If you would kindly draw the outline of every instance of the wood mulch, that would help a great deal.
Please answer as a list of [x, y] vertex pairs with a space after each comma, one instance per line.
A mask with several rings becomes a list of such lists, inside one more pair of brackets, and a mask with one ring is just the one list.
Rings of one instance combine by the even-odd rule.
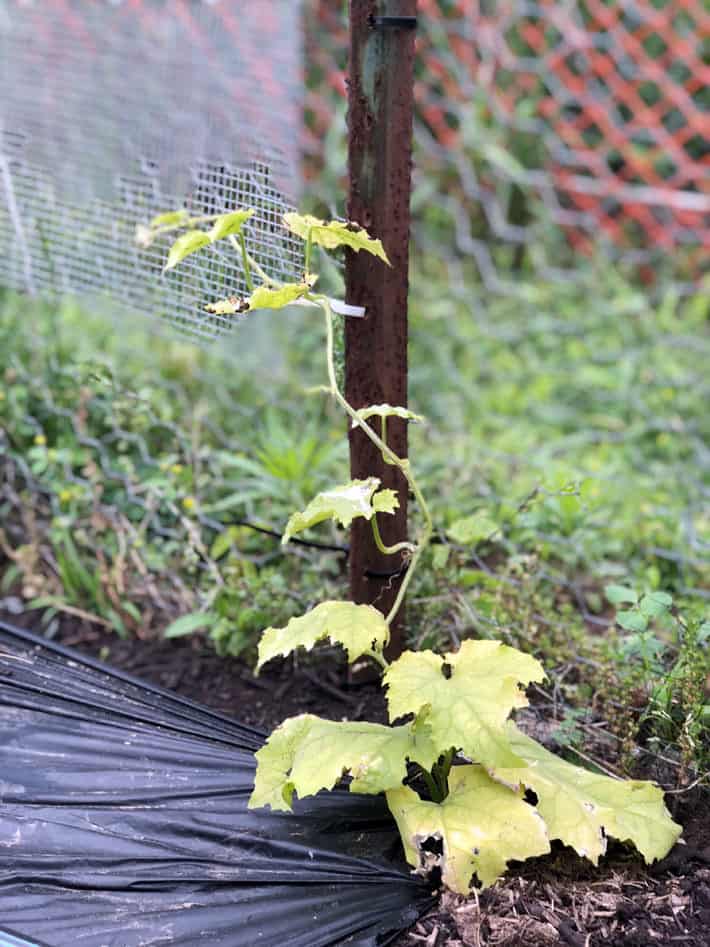
[[[689, 795], [675, 797], [675, 818], [684, 825], [685, 845], [678, 845], [664, 861], [648, 868], [627, 846], [612, 842], [598, 869], [557, 843], [550, 855], [510, 867], [508, 876], [491, 888], [464, 898], [446, 892], [435, 908], [395, 942], [397, 947], [546, 947], [557, 944], [572, 947], [672, 947], [710, 947], [710, 794], [698, 789]], [[219, 657], [196, 636], [186, 641], [122, 640], [100, 628], [69, 618], [62, 618], [54, 639], [266, 731], [294, 713], [314, 712], [333, 718], [385, 720], [385, 706], [377, 683], [349, 682], [343, 670], [324, 670], [324, 664], [285, 662], [255, 677], [244, 661]], [[39, 613], [7, 612], [0, 600], [0, 618], [36, 631]]]

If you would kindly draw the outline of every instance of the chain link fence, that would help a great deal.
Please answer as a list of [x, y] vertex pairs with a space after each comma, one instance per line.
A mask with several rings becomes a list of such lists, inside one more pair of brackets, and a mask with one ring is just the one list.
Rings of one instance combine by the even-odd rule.
[[[522, 267], [542, 276], [573, 278], [584, 257], [602, 252], [644, 281], [655, 285], [671, 279], [691, 292], [706, 271], [710, 241], [710, 177], [708, 127], [710, 67], [707, 39], [710, 22], [706, 9], [691, 0], [586, 0], [574, 4], [561, 0], [420, 0], [415, 129], [415, 166], [420, 188], [418, 243], [434, 247], [432, 220], [447, 225], [453, 251], [474, 262], [478, 277], [490, 291], [511, 289]], [[343, 4], [336, 0], [317, 0], [312, 9], [307, 58], [315, 78], [307, 94], [307, 166], [316, 178], [323, 165], [323, 141], [332, 122], [333, 109], [345, 95], [347, 22]]]

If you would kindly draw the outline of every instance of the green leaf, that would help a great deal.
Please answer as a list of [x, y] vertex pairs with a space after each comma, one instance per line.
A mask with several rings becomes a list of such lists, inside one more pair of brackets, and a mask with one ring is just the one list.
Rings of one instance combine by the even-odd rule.
[[174, 267], [185, 258], [201, 249], [210, 243], [210, 237], [205, 233], [198, 230], [191, 230], [180, 236], [174, 243], [169, 252], [167, 262], [164, 269], [168, 270]]
[[604, 593], [608, 601], [612, 604], [616, 605], [626, 603], [636, 604], [638, 600], [638, 596], [634, 589], [628, 587], [611, 584], [604, 587]]
[[290, 810], [295, 790], [299, 798], [314, 795], [324, 789], [331, 789], [348, 772], [352, 777], [350, 792], [374, 794], [400, 786], [407, 774], [407, 759], [415, 761], [430, 769], [437, 755], [425, 727], [410, 724], [394, 727], [366, 722], [341, 722], [325, 720], [307, 713], [287, 720], [271, 734], [266, 743], [256, 754], [257, 770], [249, 808], [268, 806], [277, 811]]
[[291, 619], [285, 628], [267, 628], [259, 642], [257, 673], [265, 663], [276, 657], [285, 656], [301, 647], [310, 651], [315, 644], [325, 639], [341, 644], [347, 651], [350, 664], [372, 649], [381, 652], [389, 639], [389, 629], [381, 612], [369, 605], [359, 605], [346, 601], [325, 601], [304, 615]]
[[[441, 867], [442, 880], [447, 887], [460, 894], [467, 895], [474, 872], [484, 887], [491, 885], [505, 871], [508, 860], [522, 860], [550, 852], [550, 847], [544, 823], [534, 808], [526, 803], [519, 794], [491, 779], [480, 766], [467, 765], [452, 768], [449, 775], [449, 794], [441, 804], [422, 800], [413, 790], [405, 787], [387, 791], [386, 798], [404, 842], [405, 856], [410, 864], [426, 872], [437, 864]], [[429, 838], [441, 839], [443, 852], [440, 856], [433, 856], [422, 847]]]
[[648, 625], [648, 619], [638, 610], [635, 609], [631, 610], [618, 612], [616, 616], [616, 622], [623, 628], [629, 631], [636, 632], [640, 632], [645, 631]]
[[376, 512], [393, 513], [398, 505], [397, 495], [391, 490], [383, 490], [375, 494], [381, 481], [375, 477], [371, 477], [364, 480], [352, 480], [347, 483], [319, 493], [303, 511], [293, 514], [288, 521], [282, 540], [283, 544], [287, 543], [291, 537], [327, 519], [334, 519], [347, 529], [355, 517], [363, 517], [369, 521]]
[[149, 228], [156, 228], [166, 226], [178, 226], [185, 223], [189, 219], [189, 215], [185, 207], [174, 211], [167, 212], [156, 216], [149, 223]]
[[167, 639], [181, 637], [192, 633], [198, 630], [211, 627], [219, 617], [211, 612], [188, 613], [175, 620], [167, 627], [163, 633], [163, 637]]
[[493, 776], [509, 785], [521, 784], [534, 791], [538, 799], [537, 808], [547, 825], [550, 838], [559, 839], [596, 864], [606, 849], [606, 836], [633, 842], [647, 862], [664, 857], [679, 837], [682, 828], [672, 820], [664, 804], [662, 790], [650, 782], [633, 780], [618, 780], [582, 769], [555, 756], [519, 730], [512, 721], [507, 724], [512, 746], [527, 765], [517, 770], [495, 769]]
[[210, 238], [213, 242], [231, 235], [240, 235], [244, 224], [254, 213], [253, 209], [239, 210], [227, 213], [220, 216], [215, 220], [209, 234]]
[[[383, 681], [386, 687], [390, 721], [411, 713], [417, 714], [428, 706], [432, 738], [442, 752], [452, 747], [462, 751], [468, 758], [488, 766], [520, 766], [524, 764], [511, 748], [505, 722], [513, 708], [526, 706], [528, 702], [520, 685], [543, 680], [545, 673], [540, 663], [531, 657], [498, 641], [464, 641], [458, 652], [446, 654], [443, 658], [430, 651], [406, 652], [385, 671]], [[445, 665], [450, 669], [450, 677], [445, 676]]]
[[639, 611], [647, 618], [654, 618], [659, 616], [668, 612], [673, 603], [673, 598], [668, 594], [660, 591], [656, 591], [644, 595], [639, 604]]
[[485, 539], [498, 531], [498, 524], [482, 509], [469, 516], [455, 521], [447, 530], [447, 534], [453, 541], [463, 545], [473, 545]]
[[[421, 423], [426, 420], [423, 416], [415, 413], [406, 408], [400, 407], [394, 407], [387, 404], [377, 404], [360, 409], [356, 413], [361, 420], [365, 421], [372, 417], [378, 417], [382, 418], [395, 417], [400, 418], [415, 423]], [[357, 426], [357, 422], [353, 418], [352, 427]]]
[[304, 296], [311, 290], [307, 283], [290, 283], [276, 288], [262, 286], [256, 289], [248, 299], [248, 310], [269, 309], [281, 309], [293, 303]]
[[325, 222], [309, 215], [302, 215], [295, 213], [286, 213], [283, 218], [286, 226], [290, 231], [305, 240], [310, 236], [312, 243], [317, 244], [329, 250], [344, 246], [348, 247], [357, 252], [364, 250], [381, 259], [387, 264], [391, 265], [380, 240], [372, 238], [367, 232], [357, 224], [338, 221]]

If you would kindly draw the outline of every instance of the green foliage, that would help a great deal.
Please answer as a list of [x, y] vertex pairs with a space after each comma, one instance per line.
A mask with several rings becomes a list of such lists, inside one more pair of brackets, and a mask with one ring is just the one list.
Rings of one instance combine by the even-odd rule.
[[165, 270], [169, 270], [173, 268], [188, 256], [195, 253], [211, 243], [210, 236], [198, 230], [190, 230], [178, 238], [171, 247], [165, 266]]
[[393, 513], [400, 504], [394, 491], [387, 489], [379, 490], [380, 480], [374, 476], [364, 480], [354, 480], [342, 485], [322, 492], [301, 512], [293, 514], [288, 521], [282, 540], [285, 545], [293, 536], [327, 519], [334, 519], [343, 527], [349, 527], [354, 518], [362, 517], [370, 521], [378, 512]]

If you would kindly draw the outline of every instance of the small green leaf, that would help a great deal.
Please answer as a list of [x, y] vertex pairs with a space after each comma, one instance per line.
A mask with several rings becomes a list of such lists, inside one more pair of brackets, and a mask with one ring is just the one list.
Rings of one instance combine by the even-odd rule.
[[[464, 641], [458, 652], [446, 654], [443, 658], [430, 651], [406, 652], [388, 667], [383, 678], [387, 693], [390, 720], [394, 721], [403, 716], [430, 708], [428, 717], [433, 739], [442, 752], [453, 746], [471, 759], [487, 766], [520, 766], [524, 764], [511, 748], [505, 722], [513, 708], [526, 706], [528, 702], [520, 685], [543, 680], [546, 675], [540, 663], [530, 656], [496, 641], [470, 641]], [[446, 676], [445, 667], [451, 672]]]
[[220, 216], [215, 220], [209, 234], [210, 239], [214, 242], [220, 239], [233, 235], [239, 235], [245, 223], [254, 213], [253, 209], [239, 210], [227, 213]]
[[625, 603], [636, 604], [638, 600], [638, 595], [632, 588], [611, 584], [604, 587], [604, 593], [608, 601], [612, 604], [616, 605]]
[[163, 638], [170, 639], [180, 637], [190, 634], [198, 630], [211, 627], [219, 616], [209, 612], [201, 612], [199, 613], [190, 613], [180, 617], [174, 621], [167, 627], [163, 633]]
[[[438, 862], [444, 884], [457, 893], [467, 895], [474, 872], [484, 887], [490, 886], [505, 871], [508, 860], [522, 860], [550, 852], [550, 847], [544, 822], [532, 806], [525, 802], [518, 793], [492, 780], [481, 767], [472, 765], [452, 767], [449, 776], [449, 794], [442, 803], [423, 801], [412, 789], [405, 787], [387, 791], [386, 798], [403, 840], [406, 858], [409, 864], [426, 872]], [[422, 846], [430, 838], [442, 840], [442, 855], [434, 856]]]
[[550, 838], [559, 839], [596, 864], [606, 849], [606, 837], [611, 836], [622, 841], [632, 841], [647, 862], [664, 857], [679, 837], [681, 829], [671, 818], [664, 804], [662, 790], [650, 782], [631, 780], [618, 780], [582, 769], [555, 756], [509, 722], [508, 729], [512, 746], [527, 765], [519, 770], [496, 769], [493, 775], [508, 785], [521, 784], [534, 791], [538, 798], [537, 807], [548, 827]]
[[455, 521], [447, 530], [447, 534], [453, 541], [462, 545], [473, 545], [485, 539], [498, 531], [498, 524], [482, 509], [469, 516]]
[[344, 646], [348, 654], [348, 660], [351, 664], [371, 649], [381, 653], [389, 638], [389, 629], [381, 612], [369, 605], [359, 605], [346, 601], [325, 601], [304, 615], [291, 619], [285, 628], [267, 628], [259, 642], [257, 672], [266, 663], [274, 658], [287, 655], [301, 647], [309, 651], [320, 641], [326, 639]]
[[668, 612], [673, 603], [673, 599], [669, 594], [658, 591], [654, 591], [643, 596], [639, 604], [639, 610], [648, 619], [657, 617]]
[[367, 232], [356, 224], [337, 221], [326, 222], [309, 215], [302, 215], [295, 213], [286, 213], [283, 218], [286, 226], [290, 231], [305, 240], [310, 236], [312, 243], [317, 244], [329, 250], [344, 246], [348, 247], [357, 252], [364, 250], [381, 259], [387, 264], [391, 265], [380, 240], [372, 238]]
[[191, 230], [180, 236], [174, 243], [169, 252], [167, 262], [164, 269], [169, 271], [185, 258], [210, 244], [210, 237], [205, 233], [198, 230]]
[[156, 216], [150, 221], [149, 228], [156, 228], [166, 226], [178, 226], [185, 223], [189, 219], [189, 215], [185, 207], [178, 210], [167, 212]]
[[444, 569], [448, 562], [451, 550], [449, 546], [444, 544], [439, 544], [434, 546], [432, 556], [432, 566], [435, 570], [439, 571]]
[[287, 543], [291, 537], [327, 519], [334, 519], [347, 529], [355, 517], [364, 517], [369, 521], [376, 512], [384, 512], [393, 513], [398, 505], [397, 495], [391, 490], [384, 490], [375, 493], [381, 481], [374, 476], [363, 480], [355, 480], [319, 493], [303, 511], [293, 514], [288, 521], [282, 540], [283, 544]]
[[307, 283], [289, 283], [277, 288], [262, 286], [256, 289], [248, 299], [248, 310], [269, 309], [281, 309], [293, 303], [307, 294], [311, 290]]
[[616, 615], [616, 623], [628, 631], [637, 632], [641, 632], [645, 631], [648, 625], [648, 620], [646, 616], [642, 614], [639, 610], [634, 609], [632, 610], [618, 612]]
[[[395, 417], [400, 418], [415, 423], [421, 423], [426, 420], [423, 416], [415, 413], [406, 408], [400, 407], [394, 407], [387, 404], [379, 404], [365, 407], [355, 412], [360, 419], [365, 421], [372, 417], [378, 417], [382, 418]], [[353, 418], [352, 425], [353, 427], [357, 426], [357, 422]]]
[[266, 743], [256, 754], [257, 770], [249, 809], [268, 805], [276, 811], [290, 810], [294, 791], [302, 798], [316, 794], [323, 789], [331, 789], [348, 772], [352, 777], [350, 792], [374, 794], [400, 786], [407, 775], [407, 759], [418, 763], [429, 770], [438, 756], [424, 727], [411, 724], [395, 727], [366, 722], [342, 722], [325, 720], [309, 714], [289, 718], [271, 734]]

